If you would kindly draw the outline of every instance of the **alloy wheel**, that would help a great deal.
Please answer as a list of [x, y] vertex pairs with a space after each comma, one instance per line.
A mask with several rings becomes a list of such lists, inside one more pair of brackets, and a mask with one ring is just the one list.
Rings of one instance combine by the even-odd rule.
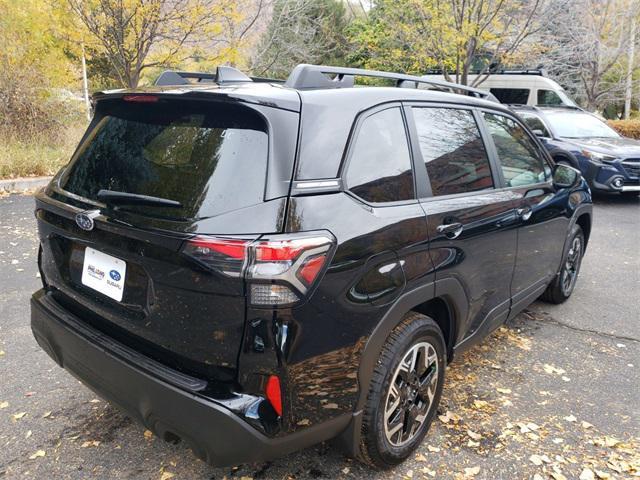
[[582, 249], [582, 239], [577, 235], [572, 241], [562, 272], [561, 284], [564, 295], [568, 297], [571, 294], [577, 279], [580, 266]]
[[384, 410], [384, 428], [386, 437], [390, 444], [396, 447], [400, 447], [406, 444], [416, 437], [425, 421], [433, 402], [439, 375], [437, 355], [435, 348], [431, 343], [422, 341], [413, 345], [404, 355], [394, 373], [386, 399]]

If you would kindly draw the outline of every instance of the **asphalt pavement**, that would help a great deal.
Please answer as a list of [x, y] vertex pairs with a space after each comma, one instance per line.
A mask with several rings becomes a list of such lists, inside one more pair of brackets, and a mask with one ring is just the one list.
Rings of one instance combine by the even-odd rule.
[[551, 479], [632, 478], [640, 474], [640, 196], [596, 198], [594, 229], [573, 298], [559, 307], [538, 302], [459, 359], [447, 369], [447, 383], [438, 416], [418, 453], [402, 465], [390, 471], [376, 472], [344, 456], [330, 444], [322, 444], [268, 463], [216, 469], [198, 460], [185, 446], [165, 444], [91, 392], [54, 363], [37, 345], [29, 328], [29, 297], [40, 285], [36, 267], [37, 247], [32, 197], [24, 195], [0, 196], [0, 454], [0, 478], [73, 479], [277, 479], [338, 478]]

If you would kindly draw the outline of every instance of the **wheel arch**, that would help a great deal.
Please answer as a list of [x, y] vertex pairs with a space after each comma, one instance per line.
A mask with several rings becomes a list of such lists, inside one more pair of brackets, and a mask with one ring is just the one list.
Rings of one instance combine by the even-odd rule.
[[581, 228], [583, 232], [585, 239], [585, 248], [588, 244], [591, 232], [592, 224], [591, 214], [588, 212], [583, 212], [577, 216], [576, 222]]
[[436, 322], [442, 331], [447, 349], [447, 361], [452, 359], [455, 344], [460, 331], [461, 322], [465, 319], [468, 311], [468, 300], [463, 287], [456, 279], [448, 278], [435, 282], [431, 282], [404, 293], [391, 305], [384, 316], [374, 329], [367, 341], [360, 356], [360, 362], [358, 375], [359, 393], [352, 420], [347, 428], [337, 439], [339, 446], [349, 455], [357, 457], [361, 456], [360, 449], [360, 436], [362, 421], [362, 411], [365, 405], [371, 379], [377, 361], [387, 338], [408, 312], [414, 311], [428, 316]]
[[555, 148], [551, 150], [550, 149], [549, 154], [556, 163], [563, 161], [567, 162], [571, 166], [579, 170], [580, 170], [580, 166], [577, 158], [570, 152], [566, 150], [558, 148]]

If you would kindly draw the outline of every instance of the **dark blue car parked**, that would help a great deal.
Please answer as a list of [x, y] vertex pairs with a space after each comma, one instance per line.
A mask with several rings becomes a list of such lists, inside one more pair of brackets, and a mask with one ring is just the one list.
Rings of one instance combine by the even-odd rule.
[[640, 192], [640, 141], [621, 136], [597, 117], [580, 109], [549, 107], [540, 107], [514, 106], [512, 108], [541, 140], [557, 163], [564, 163], [579, 169], [593, 190], [608, 192], [624, 192], [631, 191]]

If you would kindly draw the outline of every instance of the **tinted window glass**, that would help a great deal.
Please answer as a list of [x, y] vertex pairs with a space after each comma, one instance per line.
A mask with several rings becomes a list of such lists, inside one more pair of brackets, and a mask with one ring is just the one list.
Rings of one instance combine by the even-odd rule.
[[551, 137], [546, 127], [540, 118], [535, 115], [519, 113], [520, 117], [525, 123], [532, 131], [537, 130], [541, 132], [544, 137]]
[[535, 145], [524, 129], [512, 119], [502, 115], [484, 113], [484, 117], [497, 150], [502, 170], [507, 186], [517, 186], [533, 184], [545, 181], [547, 177], [547, 173], [544, 167], [544, 163]]
[[497, 88], [491, 88], [490, 91], [501, 103], [508, 104], [517, 104], [526, 105], [528, 101], [530, 90], [528, 89]]
[[183, 205], [180, 209], [136, 206], [121, 207], [151, 215], [190, 218], [210, 216], [255, 204], [263, 201], [268, 153], [268, 137], [263, 120], [245, 107], [195, 106], [181, 103], [172, 105], [113, 105], [99, 121], [89, 136], [80, 147], [62, 184], [65, 190], [89, 199], [96, 199], [99, 189], [105, 189], [147, 195], [179, 201]]
[[538, 90], [537, 95], [537, 105], [562, 105], [563, 101], [557, 93], [551, 90]]
[[402, 116], [399, 108], [390, 108], [367, 117], [362, 123], [357, 135], [350, 159], [346, 180], [350, 190], [367, 202], [388, 202], [406, 200], [414, 198], [414, 186], [408, 144]]
[[487, 189], [493, 187], [490, 165], [485, 148], [472, 112], [464, 110], [441, 108], [413, 108], [420, 147], [426, 166], [434, 196], [461, 193]]

